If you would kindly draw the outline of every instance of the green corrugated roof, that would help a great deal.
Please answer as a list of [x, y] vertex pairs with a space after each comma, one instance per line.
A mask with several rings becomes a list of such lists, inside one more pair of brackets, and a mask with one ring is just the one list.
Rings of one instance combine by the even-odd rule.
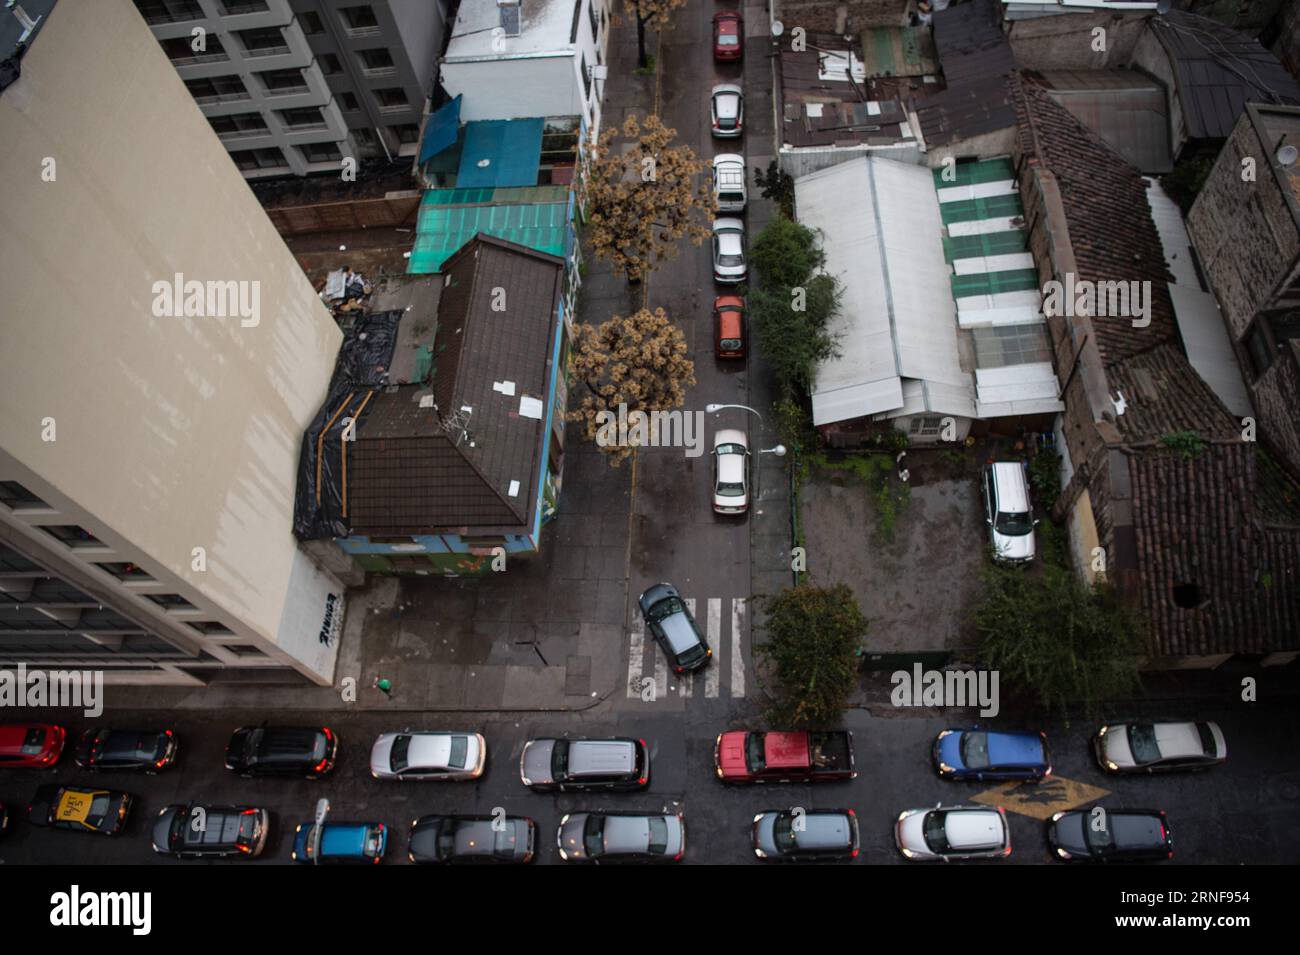
[[944, 179], [945, 166], [941, 166], [933, 170], [935, 185], [937, 189], [1014, 179], [1014, 170], [1009, 157], [973, 162], [958, 162], [951, 168], [955, 176], [952, 180]]
[[1003, 195], [946, 202], [940, 203], [940, 212], [945, 226], [953, 223], [1020, 216], [1023, 212], [1018, 194], [1013, 193]]
[[998, 232], [943, 238], [945, 257], [950, 264], [957, 259], [1008, 254], [1027, 251], [1027, 233], [1022, 230], [1010, 230]]
[[527, 187], [486, 187], [429, 189], [422, 198], [422, 206], [437, 205], [469, 205], [548, 202], [563, 202], [567, 200], [568, 186], [531, 186]]
[[[416, 238], [408, 264], [408, 274], [426, 274], [440, 271], [442, 263], [477, 233], [482, 232], [549, 254], [564, 257], [565, 247], [567, 202], [518, 202], [509, 204], [465, 205], [430, 202], [427, 193], [420, 210]], [[440, 192], [478, 193], [485, 190], [468, 190], [434, 190]], [[561, 196], [567, 198], [567, 190], [561, 188]]]
[[966, 275], [952, 275], [951, 282], [954, 299], [976, 295], [987, 295], [1017, 291], [1024, 291], [1038, 288], [1038, 272], [1034, 269], [1023, 269], [988, 273], [981, 273]]

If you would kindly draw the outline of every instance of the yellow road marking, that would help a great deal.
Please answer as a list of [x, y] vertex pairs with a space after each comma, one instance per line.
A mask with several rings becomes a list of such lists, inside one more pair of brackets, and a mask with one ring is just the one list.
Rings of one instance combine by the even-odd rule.
[[1096, 801], [1109, 794], [1109, 790], [1057, 776], [1053, 776], [1043, 783], [1010, 782], [1002, 784], [972, 797], [973, 801], [985, 805], [1000, 806], [1009, 811], [1046, 821], [1056, 812], [1067, 810]]

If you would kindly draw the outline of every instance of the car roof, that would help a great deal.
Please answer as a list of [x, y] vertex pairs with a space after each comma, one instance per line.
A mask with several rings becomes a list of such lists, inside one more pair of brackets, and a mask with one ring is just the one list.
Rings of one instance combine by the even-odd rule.
[[462, 768], [450, 766], [450, 756], [454, 738], [464, 738], [467, 734], [450, 732], [428, 732], [426, 733], [403, 733], [395, 734], [397, 738], [409, 736], [410, 742], [407, 752], [407, 764], [412, 767], [449, 768]]
[[713, 157], [712, 164], [714, 169], [718, 170], [724, 167], [735, 166], [739, 166], [743, 168], [744, 162], [743, 157], [738, 154], [720, 154]]
[[664, 617], [659, 622], [670, 647], [674, 653], [679, 654], [701, 644], [701, 638], [692, 625], [686, 612], [681, 612]]
[[804, 814], [802, 831], [793, 832], [796, 844], [803, 849], [847, 848], [852, 842], [852, 830], [848, 815], [842, 811], [811, 811]]
[[576, 740], [570, 743], [568, 768], [570, 775], [580, 775], [614, 773], [630, 773], [633, 769], [636, 757], [636, 743], [628, 739], [612, 739], [608, 740]]
[[1163, 758], [1171, 758], [1205, 756], [1204, 747], [1196, 722], [1181, 722], [1155, 723], [1153, 729], [1157, 745]]
[[1018, 462], [995, 462], [991, 467], [997, 487], [997, 505], [1002, 512], [1023, 512], [1029, 510], [1028, 488], [1022, 464]]
[[947, 810], [944, 817], [944, 830], [949, 845], [955, 849], [968, 849], [1002, 845], [1005, 837], [1004, 824], [1000, 813], [993, 809], [969, 809], [960, 808]]
[[321, 855], [359, 855], [364, 853], [367, 838], [370, 831], [378, 823], [334, 823], [326, 822], [321, 837]]
[[49, 732], [52, 728], [52, 724], [26, 723], [19, 724], [0, 724], [0, 749], [15, 748], [21, 747], [28, 732], [33, 729], [42, 729], [46, 731], [46, 741], [48, 741]]
[[1041, 735], [1034, 732], [988, 730], [987, 735], [987, 745], [989, 760], [993, 766], [1014, 765], [1012, 766], [1039, 765], [1044, 762], [1044, 743]]

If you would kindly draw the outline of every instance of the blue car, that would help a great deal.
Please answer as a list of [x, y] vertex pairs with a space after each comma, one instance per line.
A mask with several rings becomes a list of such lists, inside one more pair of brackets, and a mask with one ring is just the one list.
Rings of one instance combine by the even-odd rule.
[[1043, 780], [1052, 773], [1051, 759], [1045, 733], [1037, 732], [991, 730], [975, 726], [968, 729], [947, 729], [940, 733], [934, 742], [932, 755], [936, 770], [941, 778], [956, 780]]
[[293, 862], [311, 864], [378, 864], [384, 856], [387, 840], [387, 827], [379, 823], [326, 822], [323, 827], [319, 848], [319, 861], [314, 857], [316, 849], [313, 843], [315, 823], [302, 823], [296, 827], [292, 855]]

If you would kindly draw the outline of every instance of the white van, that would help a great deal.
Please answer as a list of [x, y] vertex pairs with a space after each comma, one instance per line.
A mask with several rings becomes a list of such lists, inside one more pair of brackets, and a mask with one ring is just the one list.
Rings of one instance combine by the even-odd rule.
[[712, 193], [720, 213], [740, 213], [744, 211], [747, 201], [746, 174], [743, 155], [735, 154], [721, 154], [713, 158]]
[[984, 468], [982, 476], [982, 493], [985, 512], [995, 559], [1008, 562], [1029, 562], [1035, 557], [1035, 542], [1034, 527], [1038, 522], [1033, 516], [1025, 465], [1017, 461], [991, 463]]

